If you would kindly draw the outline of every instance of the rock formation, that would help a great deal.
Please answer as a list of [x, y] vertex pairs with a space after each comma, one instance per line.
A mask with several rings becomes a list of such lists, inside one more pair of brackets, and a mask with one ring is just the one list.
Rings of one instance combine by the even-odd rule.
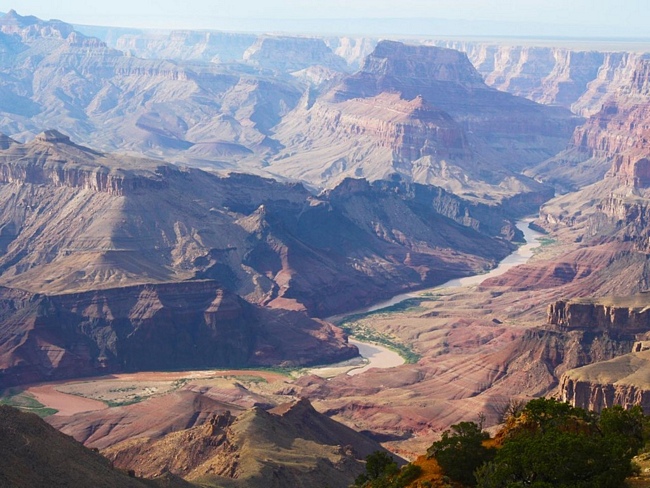
[[603, 103], [627, 85], [628, 80], [640, 62], [649, 58], [650, 54], [638, 52], [585, 50], [576, 48], [527, 45], [518, 45], [506, 42], [497, 44], [467, 41], [442, 41], [432, 41], [435, 45], [466, 52], [471, 62], [482, 75], [489, 86], [545, 104], [563, 106], [582, 116], [588, 117], [600, 111]]
[[305, 100], [275, 128], [275, 136], [286, 147], [271, 159], [269, 170], [322, 185], [331, 186], [347, 176], [381, 179], [396, 173], [410, 180], [442, 186], [454, 192], [500, 199], [520, 193], [543, 191], [539, 184], [516, 175], [526, 165], [544, 160], [564, 147], [576, 122], [569, 112], [561, 109], [544, 107], [489, 88], [465, 56], [457, 51], [425, 46], [412, 46], [390, 41], [381, 41], [366, 59], [360, 71], [346, 79], [328, 93], [313, 100]]
[[484, 269], [513, 249], [508, 239], [518, 238], [505, 210], [462, 200], [440, 189], [396, 181], [369, 183], [364, 180], [349, 180], [317, 197], [300, 186], [244, 175], [222, 176], [147, 160], [104, 154], [75, 144], [58, 131], [47, 131], [25, 145], [4, 137], [0, 158], [0, 249], [2, 332], [2, 383], [9, 384], [106, 372], [150, 369], [287, 364], [299, 365], [342, 360], [356, 354], [338, 329], [297, 312], [262, 310], [239, 298], [278, 309], [295, 309], [322, 316], [353, 309], [403, 290], [436, 283]]
[[34, 414], [21, 412], [11, 407], [0, 405], [0, 435], [3, 440], [0, 447], [0, 483], [6, 487], [37, 486], [64, 486], [72, 488], [80, 488], [90, 486], [101, 488], [136, 488], [153, 487], [186, 488], [194, 486], [173, 475], [166, 474], [155, 480], [137, 479], [118, 469], [114, 468], [111, 462], [96, 452], [86, 448], [78, 442], [59, 432]]
[[548, 312], [548, 324], [561, 331], [578, 330], [585, 330], [632, 336], [638, 333], [650, 332], [650, 311], [647, 307], [647, 296], [643, 294], [638, 296], [593, 300], [561, 300], [549, 305]]
[[626, 69], [617, 74], [617, 82], [611, 88], [611, 93], [604, 99], [600, 109], [593, 114], [585, 124], [575, 129], [572, 141], [566, 151], [533, 169], [530, 173], [561, 187], [578, 187], [597, 182], [605, 176], [617, 178], [621, 183], [632, 188], [647, 188], [650, 184], [650, 165], [648, 161], [648, 127], [650, 95], [650, 60], [638, 57], [629, 60]]
[[650, 384], [648, 380], [650, 369], [650, 355], [648, 350], [640, 352], [635, 352], [606, 361], [596, 363], [566, 372], [561, 379], [559, 390], [562, 400], [585, 409], [596, 411], [618, 405], [628, 409], [637, 404], [642, 407], [647, 416], [650, 412]]
[[210, 281], [189, 281], [180, 283], [131, 286], [95, 291], [46, 296], [0, 288], [0, 315], [3, 325], [0, 335], [0, 383], [3, 387], [39, 381], [127, 371], [285, 365], [292, 366], [335, 362], [356, 356], [358, 352], [354, 346], [349, 345], [340, 330], [326, 323], [314, 320], [296, 312], [272, 311], [253, 306]]
[[398, 182], [369, 184], [362, 180], [349, 180], [333, 191], [316, 197], [299, 185], [288, 185], [257, 177], [233, 174], [225, 179], [209, 173], [151, 161], [103, 154], [73, 144], [59, 134], [47, 133], [28, 144], [9, 143], [8, 149], [0, 152], [0, 201], [2, 205], [0, 232], [0, 284], [41, 293], [57, 294], [144, 283], [162, 283], [193, 279], [210, 279], [256, 303], [302, 309], [321, 316], [355, 308], [403, 289], [437, 283], [486, 267], [509, 252], [511, 246], [504, 238], [516, 238], [508, 213], [498, 208], [468, 203], [441, 190]]
[[207, 160], [218, 167], [227, 166], [253, 154], [263, 155], [275, 147], [267, 138], [268, 130], [300, 100], [303, 88], [293, 80], [263, 76], [257, 69], [230, 64], [201, 64], [159, 59], [141, 59], [109, 47], [98, 39], [84, 36], [62, 21], [42, 21], [34, 17], [23, 17], [12, 11], [0, 19], [0, 51], [2, 55], [0, 93], [0, 111], [4, 118], [0, 130], [25, 141], [49, 127], [53, 127], [104, 150], [129, 150], [154, 156], [171, 155], [192, 162]]
[[263, 487], [311, 487], [326, 484], [332, 486], [348, 486], [363, 469], [363, 459], [374, 451], [383, 450], [379, 444], [317, 412], [307, 400], [303, 399], [292, 404], [286, 404], [269, 411], [256, 408], [233, 417], [229, 412], [212, 417], [207, 423], [188, 430], [172, 433], [158, 440], [139, 438], [112, 446], [102, 452], [118, 467], [134, 470], [139, 475], [170, 472], [186, 479], [220, 484], [226, 482], [230, 486]]
[[261, 36], [243, 53], [243, 60], [249, 63], [263, 68], [275, 70], [282, 72], [292, 72], [302, 70], [316, 65], [337, 71], [346, 71], [347, 65], [343, 59], [332, 52], [323, 40], [315, 38], [297, 37]]

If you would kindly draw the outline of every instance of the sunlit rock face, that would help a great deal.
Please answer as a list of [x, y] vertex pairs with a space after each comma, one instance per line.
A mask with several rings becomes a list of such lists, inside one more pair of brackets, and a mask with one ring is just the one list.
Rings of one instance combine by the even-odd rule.
[[465, 55], [457, 51], [429, 46], [413, 46], [391, 41], [381, 41], [365, 60], [359, 72], [346, 78], [329, 92], [315, 99], [305, 100], [276, 127], [275, 135], [285, 148], [270, 160], [270, 170], [322, 186], [331, 186], [347, 176], [384, 179], [395, 173], [409, 180], [442, 186], [451, 191], [481, 198], [484, 194], [498, 200], [514, 194], [539, 191], [541, 187], [535, 182], [517, 174], [522, 168], [548, 158], [564, 148], [578, 120], [566, 110], [542, 106], [488, 87]]

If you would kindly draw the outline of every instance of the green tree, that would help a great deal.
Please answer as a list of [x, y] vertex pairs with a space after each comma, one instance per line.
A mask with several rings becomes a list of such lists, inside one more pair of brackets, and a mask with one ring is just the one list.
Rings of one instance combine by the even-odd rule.
[[493, 458], [495, 454], [495, 449], [485, 447], [482, 443], [490, 437], [479, 425], [473, 422], [463, 422], [451, 426], [451, 430], [443, 432], [441, 440], [433, 443], [427, 451], [428, 458], [435, 457], [444, 474], [454, 480], [469, 486], [477, 485], [474, 473], [476, 469]]
[[400, 470], [392, 457], [385, 452], [379, 451], [375, 451], [366, 458], [366, 472], [356, 478], [354, 487], [373, 488], [403, 488], [418, 477], [421, 473], [421, 467], [413, 464], [408, 464]]
[[644, 416], [638, 408], [628, 412], [619, 407], [604, 410], [600, 416], [552, 399], [537, 399], [528, 403], [515, 421], [510, 421], [505, 440], [492, 462], [478, 469], [476, 475], [479, 488], [497, 488], [518, 486], [572, 488], [617, 488], [624, 485], [624, 480], [632, 471], [631, 460], [642, 445]]
[[388, 486], [388, 479], [399, 472], [399, 468], [397, 464], [389, 454], [383, 451], [376, 451], [366, 457], [366, 473], [359, 475], [355, 481], [355, 486], [365, 486], [378, 487]]

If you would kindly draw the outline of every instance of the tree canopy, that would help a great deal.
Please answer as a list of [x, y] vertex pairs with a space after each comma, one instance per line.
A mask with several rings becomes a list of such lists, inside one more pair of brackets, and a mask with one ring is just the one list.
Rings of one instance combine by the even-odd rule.
[[433, 444], [428, 451], [429, 456], [435, 457], [443, 472], [452, 479], [468, 486], [478, 486], [482, 488], [520, 487], [593, 488], [617, 488], [624, 485], [624, 479], [633, 472], [631, 460], [644, 444], [644, 428], [646, 421], [640, 406], [627, 410], [618, 406], [603, 410], [600, 415], [551, 399], [540, 398], [529, 402], [525, 407], [508, 418], [505, 426], [497, 435], [498, 450], [484, 446], [488, 437], [476, 423], [462, 422], [444, 433], [441, 440]]

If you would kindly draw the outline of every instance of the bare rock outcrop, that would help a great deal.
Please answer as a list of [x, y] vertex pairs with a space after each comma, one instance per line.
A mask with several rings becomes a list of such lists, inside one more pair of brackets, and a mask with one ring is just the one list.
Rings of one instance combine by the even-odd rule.
[[169, 434], [161, 439], [153, 440], [142, 438], [117, 444], [102, 451], [114, 464], [123, 469], [131, 469], [141, 476], [168, 471], [191, 481], [198, 479], [240, 487], [279, 487], [291, 486], [305, 488], [327, 484], [333, 486], [348, 486], [363, 469], [363, 458], [375, 451], [386, 452], [379, 444], [316, 411], [307, 400], [303, 399], [268, 411], [257, 408], [241, 413], [235, 418], [229, 412], [214, 417], [202, 425]]
[[[72, 143], [69, 137], [55, 130], [48, 130], [36, 136], [32, 145], [6, 144], [4, 149], [12, 149], [0, 154], [0, 184], [22, 184], [64, 186], [121, 196], [140, 190], [156, 189], [165, 187], [163, 176], [165, 172], [165, 165], [161, 165], [158, 169], [151, 171], [142, 171], [114, 168], [109, 158], [102, 154]], [[37, 160], [37, 153], [50, 153], [46, 163]], [[78, 163], [78, 159], [84, 162]]]
[[632, 57], [622, 72], [617, 74], [616, 88], [604, 99], [600, 109], [589, 118], [585, 124], [576, 128], [567, 150], [550, 160], [545, 162], [530, 172], [548, 181], [557, 181], [560, 186], [573, 182], [579, 186], [595, 183], [605, 176], [616, 179], [622, 184], [634, 189], [644, 189], [650, 186], [649, 140], [650, 132], [648, 121], [650, 117], [650, 60], [639, 57]]
[[188, 282], [125, 287], [80, 293], [44, 296], [8, 289], [0, 288], [0, 312], [2, 316], [0, 384], [4, 386], [71, 377], [125, 371], [202, 368], [313, 364], [343, 360], [357, 355], [356, 348], [348, 344], [342, 332], [330, 324], [308, 318], [299, 312], [273, 311], [254, 306], [210, 281], [188, 281]]
[[545, 104], [555, 104], [563, 106], [582, 116], [588, 117], [597, 113], [608, 99], [616, 96], [618, 92], [626, 89], [627, 81], [634, 74], [638, 62], [648, 58], [648, 53], [596, 50], [587, 50], [564, 47], [521, 45], [505, 42], [497, 44], [479, 42], [442, 40], [432, 42], [436, 45], [454, 49], [467, 53], [469, 60], [483, 76], [489, 86]]
[[548, 306], [548, 324], [562, 331], [577, 330], [588, 330], [596, 332], [607, 332], [611, 334], [631, 335], [650, 332], [650, 308], [644, 303], [647, 298], [646, 294], [629, 297], [593, 300], [560, 300]]
[[346, 177], [363, 177], [371, 179], [386, 179], [395, 173], [408, 180], [441, 186], [456, 193], [500, 201], [521, 193], [543, 192], [543, 186], [518, 174], [526, 165], [535, 164], [553, 155], [564, 147], [578, 120], [565, 110], [538, 105], [488, 87], [463, 53], [453, 50], [427, 46], [414, 46], [392, 41], [381, 41], [365, 60], [359, 72], [346, 78], [327, 93], [314, 99], [306, 98], [275, 129], [275, 137], [286, 147], [270, 160], [269, 170], [330, 188]]
[[286, 72], [298, 71], [313, 66], [319, 65], [337, 71], [347, 71], [347, 63], [339, 56], [333, 53], [322, 39], [306, 37], [293, 37], [271, 36], [267, 35], [259, 37], [243, 54], [243, 61], [265, 68]]
[[648, 380], [650, 371], [650, 351], [635, 352], [603, 362], [600, 362], [568, 371], [562, 376], [559, 389], [562, 400], [585, 409], [597, 411], [617, 405], [622, 406], [627, 409], [637, 405], [642, 407], [646, 415], [650, 412], [650, 384]]

